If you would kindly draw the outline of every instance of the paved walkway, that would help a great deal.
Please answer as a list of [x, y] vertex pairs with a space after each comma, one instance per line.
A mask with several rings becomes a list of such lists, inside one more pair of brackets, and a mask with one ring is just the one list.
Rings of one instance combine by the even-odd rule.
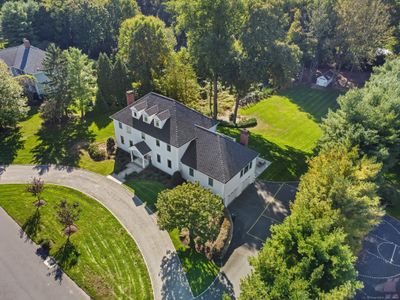
[[152, 283], [155, 299], [189, 299], [193, 298], [187, 280], [173, 245], [167, 233], [158, 229], [154, 215], [149, 214], [144, 205], [136, 198], [132, 199], [132, 194], [117, 183], [103, 176], [80, 169], [48, 167], [40, 167], [17, 165], [10, 165], [4, 171], [0, 170], [0, 184], [15, 183], [27, 183], [34, 177], [40, 176], [46, 183], [58, 184], [76, 189], [98, 200], [114, 214], [134, 238], [146, 262]]
[[36, 254], [39, 247], [27, 237], [21, 233], [21, 229], [7, 213], [1, 207], [0, 210], [0, 285], [0, 299], [5, 300], [24, 300], [28, 299], [37, 300], [49, 299], [66, 300], [89, 300], [90, 298], [65, 274], [56, 278], [50, 270], [45, 266], [41, 257]]

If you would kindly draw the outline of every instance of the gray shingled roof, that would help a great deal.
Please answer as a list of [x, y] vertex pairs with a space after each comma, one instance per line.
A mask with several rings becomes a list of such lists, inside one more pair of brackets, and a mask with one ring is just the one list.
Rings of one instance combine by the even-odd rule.
[[211, 177], [223, 183], [226, 183], [242, 170], [249, 163], [258, 156], [258, 153], [226, 137], [195, 125], [195, 131], [196, 139], [192, 141], [181, 160], [182, 163]]
[[[191, 109], [180, 103], [174, 100], [155, 93], [149, 93], [138, 100], [131, 105], [112, 115], [111, 118], [136, 129], [175, 147], [180, 147], [189, 142], [195, 138], [195, 124], [205, 128], [210, 128], [218, 123], [196, 111]], [[155, 127], [153, 123], [149, 124], [143, 122], [142, 117], [138, 120], [132, 117], [132, 113], [130, 107], [134, 105], [135, 107], [150, 108], [155, 105], [157, 105], [159, 113], [168, 110], [170, 115], [169, 119], [166, 121], [162, 129]]]
[[138, 143], [133, 146], [143, 155], [145, 155], [151, 152], [151, 148], [145, 143], [147, 142], [142, 141]]

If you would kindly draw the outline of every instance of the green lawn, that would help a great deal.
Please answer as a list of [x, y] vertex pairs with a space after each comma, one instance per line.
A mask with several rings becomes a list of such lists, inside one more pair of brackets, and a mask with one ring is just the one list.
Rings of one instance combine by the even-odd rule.
[[[193, 294], [196, 296], [205, 290], [213, 281], [219, 273], [219, 267], [212, 261], [207, 260], [204, 255], [198, 253], [192, 249], [183, 245], [182, 244], [179, 239], [179, 233], [177, 229], [169, 233], [169, 234], [176, 249], [191, 288]], [[124, 183], [130, 189], [134, 191], [136, 195], [154, 211], [158, 193], [165, 189], [164, 185], [157, 181], [138, 179], [131, 179]]]
[[32, 108], [30, 113], [26, 120], [20, 122], [19, 129], [12, 132], [4, 133], [0, 134], [0, 139], [5, 141], [0, 147], [0, 163], [9, 164], [57, 164], [83, 168], [100, 174], [107, 175], [113, 172], [114, 166], [114, 160], [106, 160], [99, 162], [93, 161], [85, 150], [78, 148], [83, 143], [101, 143], [106, 141], [108, 137], [114, 136], [113, 122], [108, 118], [113, 112], [99, 114], [92, 112], [88, 114], [84, 123], [78, 121], [65, 124], [60, 127], [55, 127], [47, 128], [42, 126], [42, 120], [39, 115], [36, 108]]
[[161, 183], [157, 181], [141, 179], [130, 179], [124, 183], [127, 187], [131, 189], [152, 211], [156, 210], [155, 204], [156, 202], [158, 193], [165, 189], [165, 186]]
[[[244, 116], [248, 118], [253, 117], [257, 118], [258, 123], [257, 127], [249, 129], [251, 133], [249, 146], [260, 152], [261, 156], [269, 160], [273, 163], [262, 176], [263, 179], [283, 181], [298, 180], [301, 174], [305, 173], [306, 167], [306, 161], [315, 147], [318, 140], [322, 136], [322, 131], [318, 123], [327, 113], [329, 108], [333, 109], [337, 108], [337, 98], [340, 92], [329, 90], [317, 90], [302, 86], [283, 91], [278, 94], [261, 101], [254, 105], [239, 111], [240, 115]], [[239, 136], [239, 130], [223, 128], [218, 129], [225, 134], [237, 137]]]
[[[0, 185], [0, 204], [7, 212], [30, 236], [36, 243], [44, 238], [49, 238], [55, 243], [51, 253], [58, 260], [59, 264], [68, 275], [94, 299], [151, 299], [153, 296], [150, 279], [143, 259], [133, 239], [113, 216], [109, 211], [93, 199], [75, 190], [60, 186], [46, 185], [42, 197], [48, 203], [37, 211], [32, 203], [36, 200], [30, 193], [26, 192], [26, 185]], [[69, 243], [62, 232], [63, 227], [57, 222], [55, 205], [65, 198], [70, 202], [78, 202], [82, 210], [80, 218], [76, 223], [79, 231], [72, 235]]]

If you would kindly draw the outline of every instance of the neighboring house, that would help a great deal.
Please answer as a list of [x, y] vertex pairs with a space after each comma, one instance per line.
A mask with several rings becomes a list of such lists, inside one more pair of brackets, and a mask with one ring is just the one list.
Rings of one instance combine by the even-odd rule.
[[0, 50], [0, 59], [9, 67], [10, 73], [14, 76], [24, 75], [25, 74], [33, 76], [35, 79], [34, 85], [30, 87], [32, 92], [37, 94], [41, 98], [44, 94], [44, 85], [48, 79], [42, 70], [43, 70], [43, 61], [46, 55], [46, 52], [38, 48], [31, 46], [29, 41], [26, 39], [24, 39], [23, 44], [19, 46], [12, 47], [3, 49]]
[[[268, 162], [260, 159], [258, 153], [226, 136], [216, 132], [217, 122], [192, 109], [174, 100], [155, 93], [150, 93], [135, 102], [133, 92], [127, 92], [127, 98], [128, 106], [110, 117], [114, 120], [115, 135], [118, 147], [131, 154], [131, 161], [145, 169], [150, 163], [155, 167], [171, 175], [179, 171], [185, 180], [193, 182], [198, 181], [202, 186], [211, 190], [223, 198], [226, 206], [230, 204], [246, 187], [254, 182], [257, 176], [268, 166]], [[242, 131], [241, 142], [247, 145], [249, 136], [248, 131]]]
[[321, 76], [320, 76], [317, 78], [316, 85], [323, 87], [328, 87], [332, 82], [335, 76], [334, 72], [330, 71], [327, 72]]

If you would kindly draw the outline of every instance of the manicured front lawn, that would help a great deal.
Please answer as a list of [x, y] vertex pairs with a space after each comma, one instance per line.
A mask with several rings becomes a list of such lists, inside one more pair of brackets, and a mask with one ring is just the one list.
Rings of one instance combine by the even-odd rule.
[[[133, 239], [113, 216], [113, 215], [95, 200], [75, 190], [60, 186], [46, 185], [42, 197], [48, 203], [37, 211], [32, 203], [36, 200], [30, 193], [26, 192], [26, 185], [0, 185], [0, 204], [7, 212], [28, 234], [36, 243], [44, 238], [49, 238], [55, 243], [51, 253], [58, 261], [63, 270], [94, 299], [152, 299], [153, 295], [150, 280], [145, 263]], [[66, 199], [70, 202], [78, 202], [82, 210], [80, 218], [76, 223], [79, 231], [71, 236], [69, 244], [63, 232], [63, 227], [57, 222], [55, 205], [62, 199]]]
[[[312, 153], [318, 140], [322, 134], [322, 130], [318, 124], [328, 111], [328, 109], [336, 109], [339, 92], [330, 90], [317, 90], [302, 86], [283, 91], [277, 95], [272, 96], [252, 106], [240, 110], [239, 114], [248, 118], [253, 117], [257, 118], [258, 123], [257, 127], [250, 129], [250, 144], [249, 146], [260, 152], [261, 156], [271, 161], [273, 163], [262, 176], [263, 179], [283, 181], [298, 180], [301, 174], [306, 171], [306, 160]], [[239, 136], [239, 130], [220, 128], [219, 130], [226, 134], [237, 137]]]
[[92, 112], [87, 115], [86, 121], [82, 123], [78, 121], [65, 124], [59, 127], [55, 126], [50, 128], [46, 128], [42, 126], [42, 120], [38, 112], [37, 108], [32, 108], [30, 113], [26, 120], [19, 123], [19, 130], [12, 132], [0, 134], [0, 139], [4, 141], [0, 147], [0, 164], [56, 164], [84, 168], [103, 175], [107, 175], [113, 172], [114, 166], [114, 160], [106, 160], [98, 162], [92, 160], [86, 151], [80, 148], [83, 143], [101, 143], [106, 141], [109, 136], [114, 137], [114, 132], [113, 123], [109, 116], [113, 112], [102, 113]]
[[156, 209], [155, 205], [157, 198], [158, 193], [165, 189], [165, 186], [161, 183], [157, 181], [141, 179], [130, 179], [124, 183], [127, 187], [134, 191], [135, 195], [137, 195], [151, 210], [155, 211]]
[[[209, 261], [205, 256], [196, 252], [195, 250], [185, 246], [180, 242], [178, 229], [168, 233], [169, 234], [179, 257], [191, 288], [193, 295], [196, 296], [203, 292], [214, 280], [219, 272], [219, 268], [213, 261]], [[131, 179], [124, 183], [130, 188], [134, 193], [154, 211], [156, 210], [155, 205], [158, 193], [167, 188], [158, 181], [139, 179]]]

